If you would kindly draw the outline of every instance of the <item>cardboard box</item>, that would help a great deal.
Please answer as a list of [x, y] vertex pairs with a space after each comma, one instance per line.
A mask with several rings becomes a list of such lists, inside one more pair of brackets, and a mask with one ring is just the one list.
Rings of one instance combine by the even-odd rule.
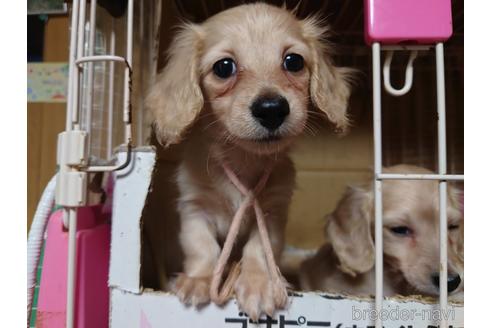
[[[152, 180], [155, 174], [156, 154], [153, 147], [145, 147], [133, 151], [131, 164], [126, 168], [115, 173], [115, 186], [113, 200], [112, 236], [109, 285], [111, 289], [110, 314], [110, 326], [115, 328], [126, 327], [288, 327], [296, 326], [307, 327], [367, 328], [373, 326], [375, 316], [380, 315], [384, 321], [384, 328], [400, 327], [425, 328], [438, 327], [440, 316], [439, 305], [434, 302], [416, 299], [397, 298], [387, 299], [384, 303], [384, 310], [379, 314], [375, 314], [373, 300], [320, 293], [291, 293], [290, 305], [286, 310], [277, 312], [274, 318], [262, 317], [258, 324], [253, 323], [239, 310], [235, 301], [231, 301], [221, 308], [211, 304], [199, 310], [184, 306], [174, 295], [145, 288], [142, 284], [144, 272], [142, 263], [144, 244], [142, 220], [144, 209], [149, 200], [148, 195], [152, 188]], [[450, 328], [464, 327], [463, 305], [451, 303], [446, 314]], [[120, 162], [124, 161], [126, 153], [120, 152], [118, 156]]]

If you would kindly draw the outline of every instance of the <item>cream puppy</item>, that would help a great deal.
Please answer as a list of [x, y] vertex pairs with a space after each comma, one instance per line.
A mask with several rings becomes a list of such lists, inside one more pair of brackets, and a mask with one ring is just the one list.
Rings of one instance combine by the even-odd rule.
[[[439, 292], [439, 218], [438, 181], [387, 180], [383, 182], [383, 192], [384, 284], [385, 296], [419, 294], [437, 296]], [[374, 287], [373, 193], [371, 183], [360, 187], [349, 187], [334, 212], [327, 217], [326, 231], [328, 243], [322, 246], [314, 257], [304, 262], [301, 266], [300, 280], [302, 289], [337, 292], [356, 295], [368, 295], [376, 293]], [[452, 298], [459, 300], [463, 298], [463, 214], [458, 191], [450, 186], [448, 190], [447, 212], [449, 241], [448, 246], [448, 291]], [[389, 173], [409, 173], [430, 174], [430, 170], [408, 165], [397, 165], [384, 170]]]
[[[350, 91], [347, 81], [350, 71], [333, 65], [328, 53], [329, 47], [323, 40], [327, 30], [313, 18], [299, 20], [289, 11], [262, 3], [239, 6], [222, 12], [210, 18], [200, 25], [186, 24], [182, 26], [170, 48], [167, 64], [159, 76], [146, 102], [153, 118], [156, 136], [164, 146], [180, 142], [191, 126], [195, 125], [193, 132], [187, 134], [187, 144], [177, 174], [177, 179], [180, 195], [178, 205], [181, 222], [180, 241], [184, 251], [184, 272], [180, 274], [173, 285], [173, 289], [183, 302], [198, 305], [208, 303], [211, 277], [233, 216], [244, 197], [224, 174], [223, 163], [231, 167], [241, 182], [250, 188], [254, 187], [267, 167], [272, 166], [272, 172], [263, 190], [257, 197], [265, 214], [272, 246], [277, 260], [283, 247], [287, 212], [294, 185], [294, 168], [287, 154], [290, 144], [305, 130], [310, 112], [321, 114], [342, 131], [347, 127], [346, 109]], [[273, 314], [275, 309], [285, 306], [283, 301], [275, 299], [253, 213], [250, 209], [240, 230], [238, 247], [241, 261], [241, 272], [235, 283], [234, 290], [239, 305], [254, 320], [262, 313]]]

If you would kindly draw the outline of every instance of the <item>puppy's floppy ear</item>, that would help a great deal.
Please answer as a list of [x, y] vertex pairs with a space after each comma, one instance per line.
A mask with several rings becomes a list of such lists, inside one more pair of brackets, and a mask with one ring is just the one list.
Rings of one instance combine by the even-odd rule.
[[374, 245], [371, 232], [372, 193], [363, 188], [349, 187], [333, 213], [327, 217], [327, 223], [326, 230], [327, 236], [340, 262], [340, 269], [345, 272], [352, 275], [369, 271], [374, 266]]
[[198, 115], [203, 106], [204, 102], [199, 80], [199, 62], [201, 38], [200, 37], [201, 31], [199, 26], [191, 24], [186, 24], [181, 27], [169, 49], [167, 64], [158, 76], [155, 83], [146, 99], [146, 106], [150, 113], [156, 135], [160, 143], [166, 146], [179, 142], [187, 127], [191, 125]]
[[336, 67], [332, 64], [328, 53], [329, 47], [328, 43], [323, 40], [328, 31], [327, 27], [322, 27], [322, 25], [317, 17], [309, 17], [302, 21], [304, 37], [307, 41], [311, 51], [312, 56], [310, 84], [310, 94], [313, 104], [320, 110], [325, 113], [330, 121], [335, 124], [336, 128], [343, 132], [349, 127], [349, 120], [346, 113], [351, 90], [350, 82], [355, 71], [348, 68]]
[[448, 215], [452, 210], [454, 216], [458, 216], [457, 214], [458, 212], [463, 221], [460, 225], [459, 228], [459, 237], [457, 241], [453, 246], [454, 250], [461, 256], [465, 255], [464, 254], [464, 220], [463, 220], [464, 214], [464, 193], [462, 189], [452, 184], [448, 184], [448, 203], [447, 201], [448, 209]]
[[463, 216], [464, 213], [464, 191], [460, 188], [453, 184], [448, 184], [448, 207], [455, 209], [460, 211]]

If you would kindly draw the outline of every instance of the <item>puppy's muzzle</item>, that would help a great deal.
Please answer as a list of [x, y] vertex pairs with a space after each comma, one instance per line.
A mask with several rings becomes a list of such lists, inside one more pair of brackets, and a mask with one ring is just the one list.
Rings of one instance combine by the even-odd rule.
[[251, 106], [252, 115], [260, 124], [271, 132], [272, 132], [279, 128], [283, 123], [290, 112], [289, 103], [284, 97], [280, 96], [261, 96], [255, 100]]
[[[448, 292], [452, 292], [458, 288], [461, 282], [461, 279], [459, 274], [450, 273], [448, 276], [448, 281], [447, 285]], [[434, 286], [435, 287], [439, 290], [439, 282], [440, 280], [439, 273], [434, 273], [431, 275], [431, 279]]]

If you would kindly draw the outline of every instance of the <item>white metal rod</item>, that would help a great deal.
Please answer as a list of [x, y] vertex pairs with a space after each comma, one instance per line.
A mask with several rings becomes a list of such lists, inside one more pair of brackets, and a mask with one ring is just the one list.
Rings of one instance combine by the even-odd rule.
[[[137, 112], [138, 118], [136, 126], [135, 124], [136, 132], [136, 145], [143, 145], [143, 133], [144, 109], [144, 97], [139, 97], [139, 107]], [[144, 5], [144, 1], [140, 1], [139, 12], [139, 33], [140, 47], [142, 47], [145, 39], [145, 34], [144, 23], [149, 24], [148, 20], [144, 19], [144, 14], [146, 13]], [[143, 95], [144, 93], [144, 88], [143, 77], [139, 84], [140, 94]], [[139, 64], [143, 71], [144, 64], [145, 60], [145, 56], [141, 55]]]
[[[74, 316], [76, 269], [76, 237], [77, 213], [75, 208], [64, 208], [64, 215], [68, 216], [69, 229], [68, 252], [67, 287], [66, 328], [74, 328]], [[80, 75], [78, 69], [75, 69], [75, 65], [72, 65], [72, 70], [71, 74], [72, 82], [72, 86], [71, 91], [73, 92], [70, 102], [69, 114], [67, 110], [67, 114], [70, 118], [70, 130], [74, 129], [78, 129], [79, 89]], [[84, 37], [85, 14], [86, 6], [86, 0], [81, 0], [79, 1], [73, 1], [78, 3], [79, 9], [76, 36], [73, 41], [77, 40], [76, 55], [75, 59], [82, 57]]]
[[[439, 202], [440, 236], [440, 278], [439, 282], [441, 318], [440, 327], [447, 327], [447, 298], [448, 294], [447, 285], [448, 278], [447, 265], [447, 244], [448, 240], [447, 231], [447, 181], [439, 181]], [[447, 168], [446, 139], [446, 121], [445, 98], [444, 57], [443, 43], [436, 44], [436, 69], [437, 91], [438, 128], [438, 160], [439, 164], [438, 173], [442, 175], [446, 174]]]
[[464, 181], [464, 175], [439, 174], [397, 174], [383, 173], [376, 175], [376, 179], [381, 180], [433, 180], [454, 181]]
[[383, 244], [382, 221], [382, 181], [375, 178], [382, 173], [382, 139], [381, 135], [382, 131], [381, 116], [381, 79], [380, 46], [379, 42], [372, 45], [373, 86], [373, 117], [374, 149], [374, 199], [375, 221], [375, 284], [376, 289], [375, 294], [375, 309], [377, 314], [375, 324], [377, 328], [382, 328], [381, 314], [383, 299]]
[[69, 229], [68, 252], [68, 260], [67, 283], [67, 291], [66, 328], [74, 328], [74, 315], [75, 293], [76, 271], [76, 238], [77, 216], [77, 212], [76, 208], [64, 208], [64, 215], [68, 216]]
[[[93, 96], [94, 74], [94, 63], [89, 61], [88, 68], [87, 93], [86, 104], [87, 108], [85, 109], [86, 115], [86, 121], [87, 143], [91, 149], [91, 136], [92, 124]], [[89, 34], [88, 55], [93, 57], [94, 53], [95, 36], [96, 28], [96, 12], [97, 0], [91, 0], [90, 5], [89, 28]]]
[[[110, 159], [112, 152], [112, 140], [113, 136], [112, 133], [113, 121], [114, 99], [114, 81], [115, 65], [112, 60], [109, 64], [109, 97], [108, 101], [107, 136], [107, 158]], [[110, 55], [115, 55], [115, 20], [116, 19], [112, 18], [111, 30], [110, 43]]]
[[127, 40], [126, 59], [128, 63], [129, 67], [125, 67], [124, 100], [124, 122], [126, 123], [125, 128], [125, 138], [128, 142], [131, 138], [131, 133], [130, 100], [130, 70], [132, 69], [133, 47], [133, 24], [134, 2], [133, 0], [128, 0], [127, 19]]
[[120, 165], [113, 165], [111, 166], [90, 166], [84, 169], [83, 171], [86, 172], [110, 172], [114, 171], [120, 167]]
[[[77, 53], [76, 58], [78, 59], [83, 56], [84, 32], [86, 5], [86, 0], [79, 0], [79, 17], [78, 21], [77, 42]], [[80, 105], [79, 96], [80, 70], [76, 69], [78, 70], [74, 70], [73, 85], [72, 111], [71, 115], [72, 117], [72, 123], [77, 126], [79, 123], [79, 103]]]
[[69, 72], [67, 90], [67, 95], [66, 118], [66, 131], [72, 131], [72, 117], [73, 95], [73, 82], [76, 72], [75, 63], [77, 39], [77, 31], [78, 13], [79, 5], [78, 1], [73, 1], [72, 8], [71, 26], [70, 37], [69, 62]]
[[125, 62], [125, 58], [120, 56], [108, 55], [98, 55], [96, 56], [86, 56], [79, 58], [75, 61], [76, 65], [78, 65], [89, 62], [112, 61], [113, 62], [120, 62], [124, 63]]
[[394, 51], [392, 50], [387, 52], [383, 67], [383, 73], [384, 87], [386, 91], [390, 94], [394, 96], [401, 96], [406, 94], [411, 89], [413, 82], [413, 63], [416, 58], [418, 54], [418, 50], [412, 50], [409, 58], [407, 64], [405, 71], [405, 79], [404, 86], [400, 89], [396, 89], [391, 85], [390, 70]]
[[374, 170], [377, 175], [382, 174], [382, 133], [381, 110], [381, 79], [380, 48], [380, 44], [375, 42], [372, 46], [373, 60], [372, 62], [373, 66], [373, 103], [374, 145]]
[[127, 43], [126, 54], [126, 58], [131, 67], [132, 66], [133, 52], [133, 27], [134, 5], [134, 1], [132, 0], [128, 0], [127, 19]]

